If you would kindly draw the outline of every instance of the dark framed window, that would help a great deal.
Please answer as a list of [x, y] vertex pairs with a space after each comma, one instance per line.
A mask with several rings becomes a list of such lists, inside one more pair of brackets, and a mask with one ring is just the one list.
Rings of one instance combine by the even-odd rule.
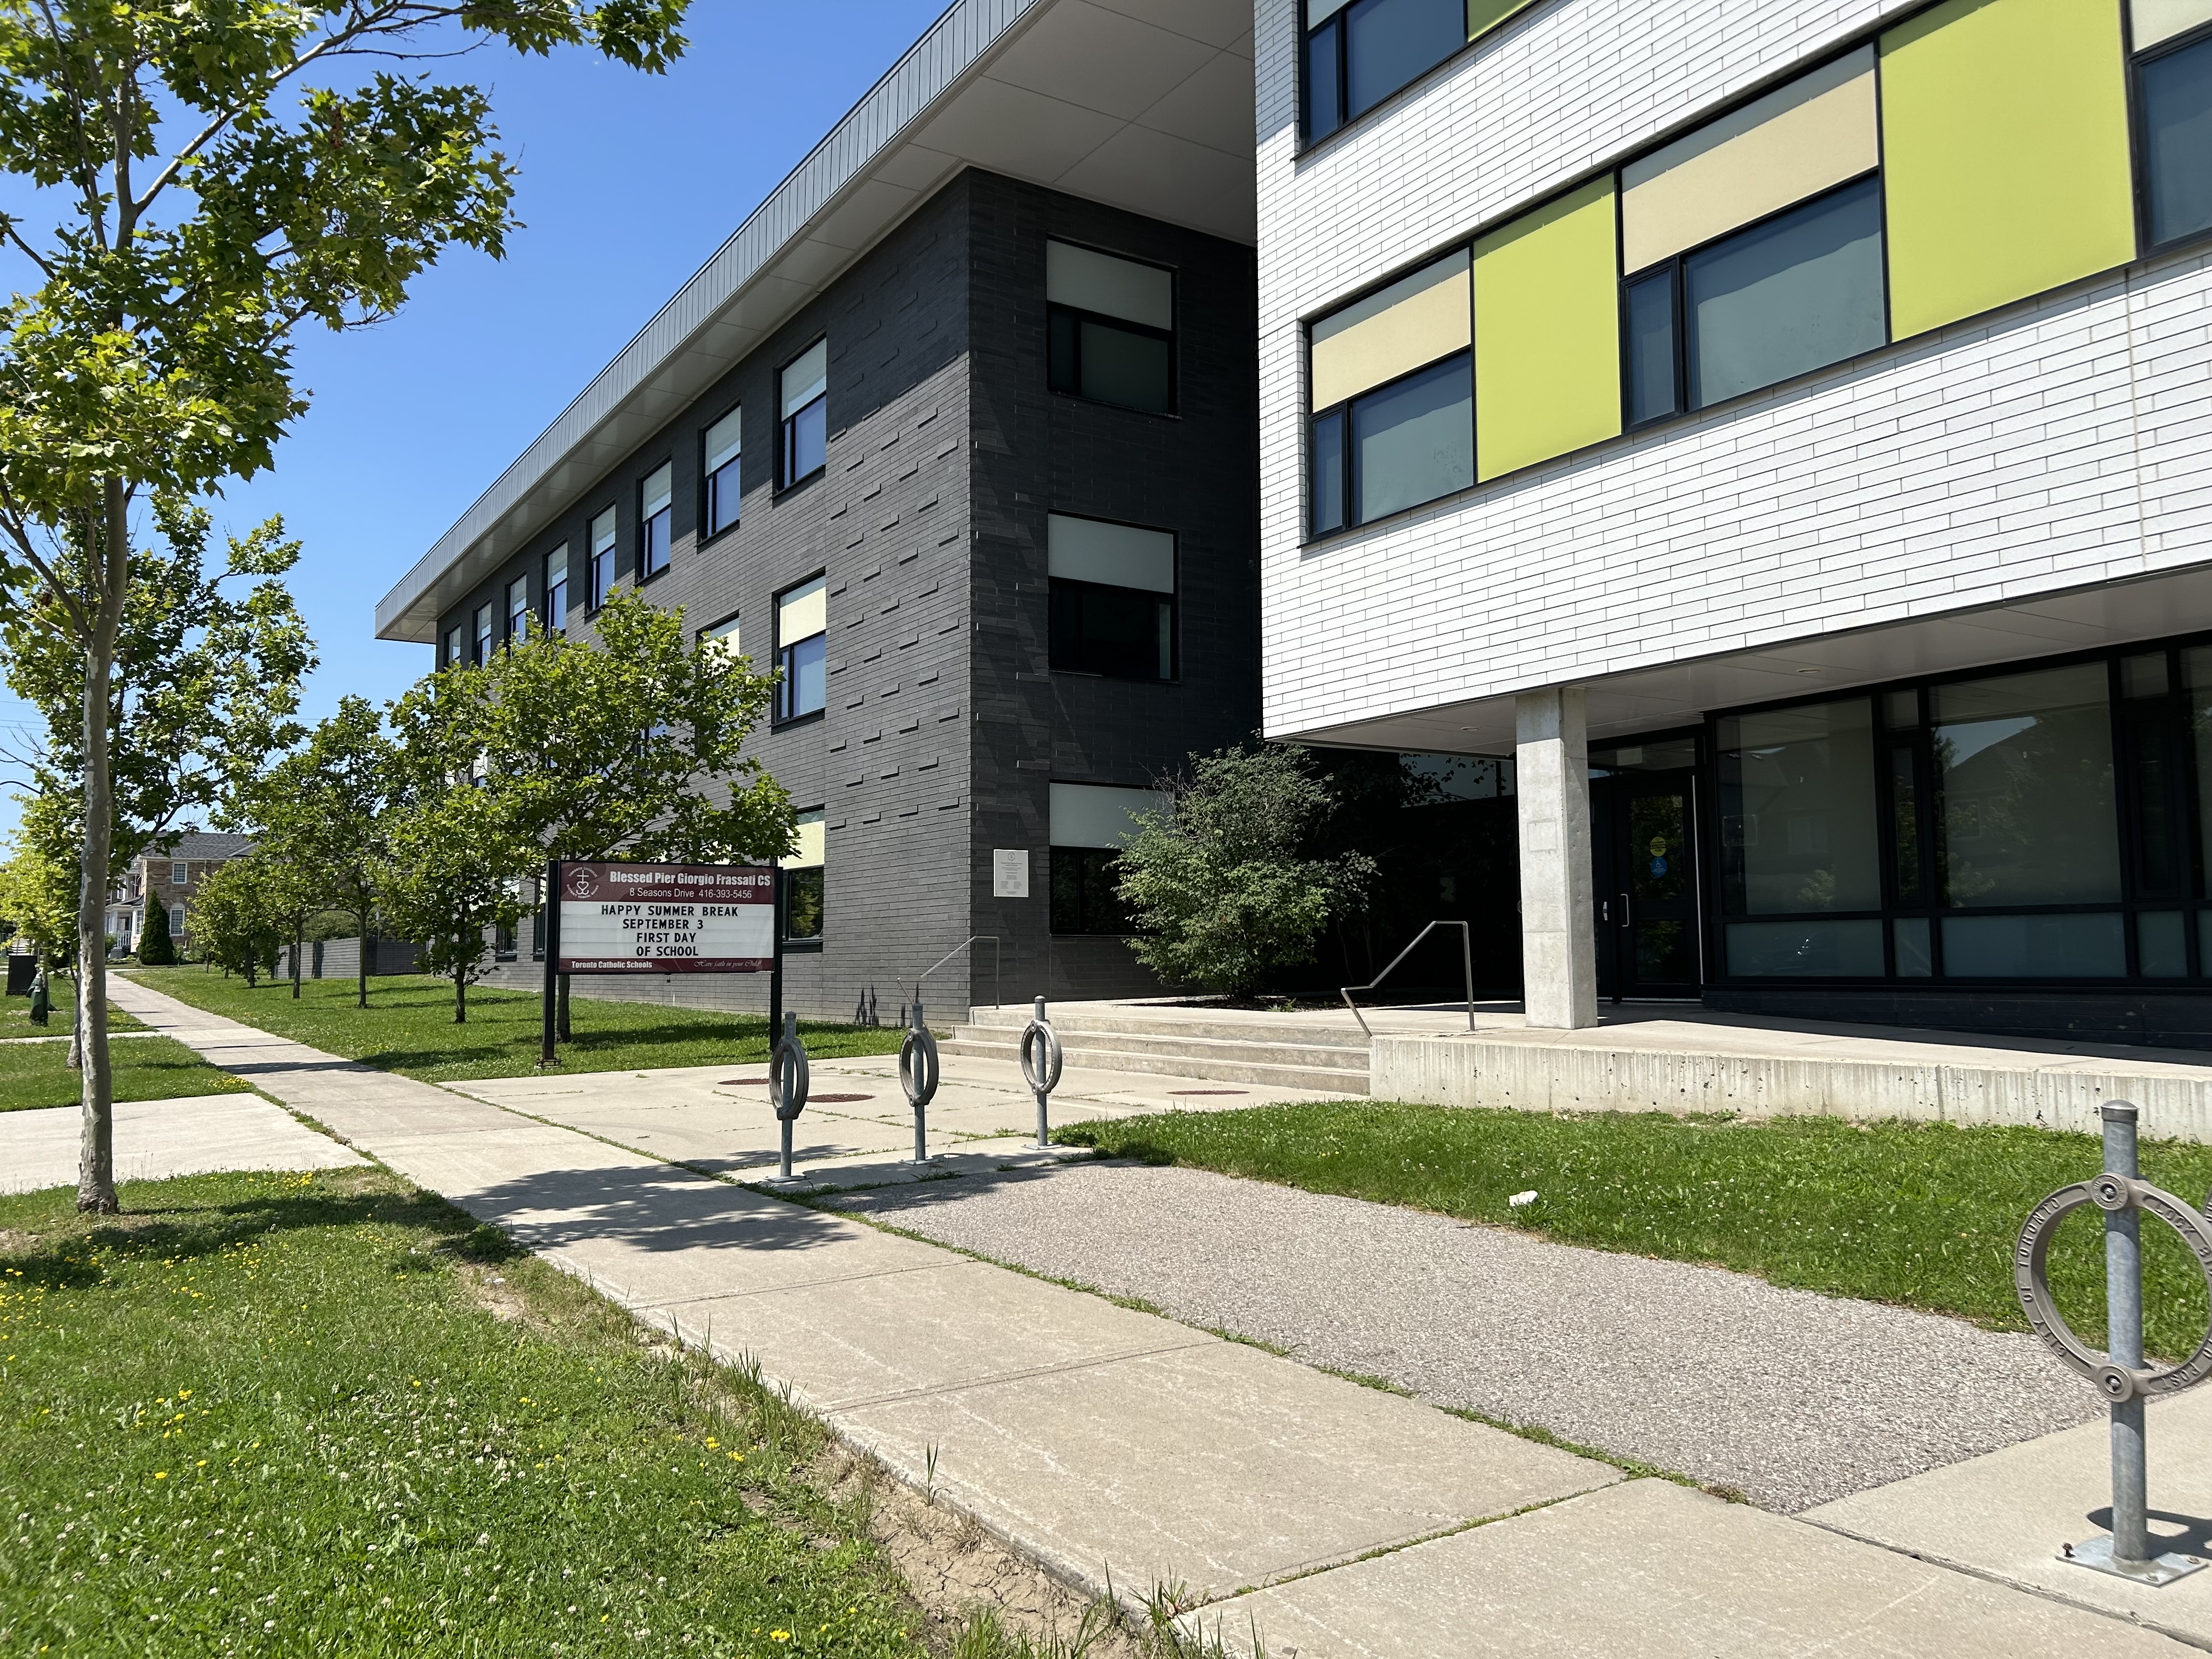
[[439, 665], [444, 667], [454, 665], [463, 660], [464, 642], [462, 629], [458, 625], [447, 630], [443, 637]]
[[513, 641], [519, 641], [527, 634], [532, 614], [528, 594], [529, 585], [526, 574], [517, 576], [507, 584], [506, 592], [507, 637]]
[[472, 663], [480, 667], [489, 661], [494, 641], [494, 610], [490, 603], [477, 607], [472, 618]]
[[826, 465], [827, 340], [818, 340], [780, 372], [779, 379], [781, 419], [779, 453], [779, 488], [789, 489], [822, 472]]
[[826, 578], [817, 575], [776, 595], [776, 665], [779, 671], [775, 718], [778, 724], [819, 714], [826, 706]]
[[1176, 615], [1177, 541], [1171, 532], [1057, 514], [1048, 518], [1050, 667], [1054, 671], [1142, 680], [1170, 681], [1178, 674]]
[[726, 655], [733, 658], [742, 654], [740, 641], [740, 615], [733, 614], [700, 630], [699, 637], [703, 641], [713, 643]]
[[702, 433], [703, 521], [709, 538], [737, 526], [741, 518], [742, 407], [732, 410]]
[[672, 555], [672, 466], [665, 462], [644, 480], [641, 486], [638, 562], [641, 579], [648, 579], [668, 569]]
[[1176, 408], [1175, 275], [1165, 268], [1059, 241], [1047, 241], [1048, 386], [1054, 392], [1149, 413], [1173, 414]]
[[1049, 927], [1054, 934], [1127, 934], [1134, 930], [1130, 914], [1116, 892], [1118, 849], [1054, 846], [1049, 850]]
[[2136, 59], [2135, 101], [2140, 194], [2145, 240], [2152, 247], [2175, 242], [2212, 228], [2212, 30], [2201, 27], [2160, 43]]
[[568, 545], [564, 542], [546, 556], [544, 581], [544, 611], [545, 624], [549, 630], [558, 633], [565, 630], [568, 607]]
[[1625, 416], [1632, 426], [1717, 404], [1879, 348], [1888, 339], [1880, 179], [1870, 175], [1631, 276], [1623, 290]]
[[781, 934], [787, 943], [819, 943], [824, 933], [826, 845], [824, 810], [817, 806], [796, 813], [797, 850], [783, 862]]
[[1305, 141], [1310, 144], [1370, 109], [1465, 47], [1469, 42], [1530, 4], [1532, 0], [1306, 0], [1304, 64]]
[[589, 599], [592, 610], [596, 611], [610, 598], [617, 575], [618, 547], [617, 511], [611, 506], [592, 520], [589, 529]]
[[1314, 533], [1320, 534], [1376, 520], [1470, 488], [1474, 480], [1472, 356], [1465, 350], [1359, 395], [1316, 416], [1312, 423]]

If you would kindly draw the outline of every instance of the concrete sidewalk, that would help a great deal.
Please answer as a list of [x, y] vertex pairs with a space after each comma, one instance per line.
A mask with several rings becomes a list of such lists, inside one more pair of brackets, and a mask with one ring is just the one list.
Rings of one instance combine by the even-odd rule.
[[[114, 1109], [114, 1174], [118, 1182], [155, 1180], [217, 1170], [297, 1170], [361, 1165], [366, 1159], [307, 1127], [283, 1109], [254, 1094], [240, 1092], [118, 1103]], [[0, 1113], [0, 1194], [75, 1185], [78, 1178], [82, 1109], [72, 1106]]]
[[2002, 1655], [2167, 1654], [2175, 1645], [2112, 1619], [1914, 1562], [1891, 1551], [1646, 1480], [1169, 1322], [677, 1167], [580, 1131], [362, 1066], [198, 1011], [120, 980], [117, 1002], [541, 1252], [651, 1322], [729, 1360], [748, 1355], [841, 1433], [1081, 1588], [1136, 1601], [1160, 1585], [1232, 1642], [1255, 1626], [1280, 1654], [1780, 1653]]

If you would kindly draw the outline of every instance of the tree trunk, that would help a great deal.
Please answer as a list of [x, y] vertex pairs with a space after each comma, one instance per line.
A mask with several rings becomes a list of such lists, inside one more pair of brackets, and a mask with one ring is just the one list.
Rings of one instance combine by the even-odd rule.
[[556, 1040], [566, 1041], [570, 1039], [570, 975], [564, 973], [557, 975], [556, 1022]]
[[464, 973], [457, 971], [454, 976], [455, 995], [455, 1009], [454, 1020], [456, 1024], [466, 1024], [465, 991], [466, 981]]
[[369, 910], [365, 906], [357, 913], [359, 921], [357, 974], [357, 1006], [363, 1009], [368, 1006], [367, 995], [368, 974], [369, 938]]
[[303, 948], [304, 921], [295, 923], [295, 937], [292, 947], [291, 972], [291, 995], [294, 1000], [299, 1000], [301, 994], [301, 955]]
[[101, 580], [97, 613], [85, 646], [83, 686], [83, 835], [78, 924], [80, 959], [75, 1025], [83, 1060], [81, 1081], [82, 1129], [77, 1203], [80, 1212], [115, 1213], [119, 1208], [114, 1184], [112, 1086], [105, 1006], [106, 957], [104, 926], [112, 834], [112, 805], [108, 742], [112, 653], [129, 580], [127, 499], [123, 479], [106, 478], [100, 535], [87, 538], [88, 555], [97, 546]]

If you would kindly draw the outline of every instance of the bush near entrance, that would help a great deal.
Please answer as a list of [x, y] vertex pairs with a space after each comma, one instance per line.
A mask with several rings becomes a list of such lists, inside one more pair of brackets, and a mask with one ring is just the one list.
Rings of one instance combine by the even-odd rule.
[[166, 907], [149, 899], [146, 909], [146, 919], [138, 941], [137, 953], [140, 962], [147, 966], [165, 966], [177, 963], [178, 957], [170, 930]]

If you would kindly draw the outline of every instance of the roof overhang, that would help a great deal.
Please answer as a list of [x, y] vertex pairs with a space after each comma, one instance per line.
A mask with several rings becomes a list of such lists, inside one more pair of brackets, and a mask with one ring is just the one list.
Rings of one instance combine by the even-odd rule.
[[1252, 12], [1249, 0], [958, 0], [803, 161], [701, 270], [378, 604], [378, 637], [421, 642], [433, 640], [436, 620], [588, 487], [755, 348], [958, 171], [971, 165], [1251, 245], [1256, 239]]
[[[2029, 659], [2212, 629], [2212, 566], [2069, 590], [2015, 602], [1584, 678], [1588, 732], [1593, 743], [1698, 724], [1708, 713]], [[1515, 696], [1508, 693], [1332, 727], [1268, 734], [1319, 744], [1419, 752], [1506, 755], [1515, 749]]]

